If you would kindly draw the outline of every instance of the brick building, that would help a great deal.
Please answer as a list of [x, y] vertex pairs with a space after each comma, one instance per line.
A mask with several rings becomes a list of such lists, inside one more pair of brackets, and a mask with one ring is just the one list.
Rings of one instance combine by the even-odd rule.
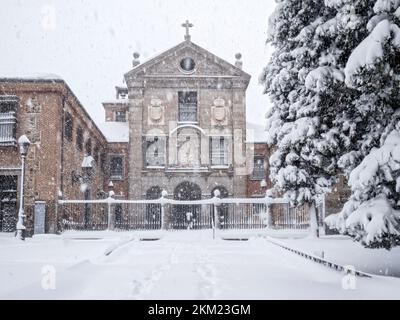
[[127, 97], [127, 89], [123, 87], [116, 87], [116, 98], [117, 99], [103, 102], [103, 106], [105, 114], [105, 122], [100, 123], [99, 126], [102, 131], [105, 135], [108, 143], [108, 151], [107, 160], [109, 167], [108, 177], [115, 195], [115, 199], [127, 199], [129, 192], [129, 181], [128, 177], [130, 168], [129, 167], [129, 125], [128, 121], [129, 111], [129, 105]]
[[107, 151], [107, 143], [106, 139], [66, 83], [57, 77], [48, 76], [33, 78], [0, 78], [0, 231], [13, 231], [18, 207], [20, 167], [20, 157], [16, 141], [19, 136], [26, 134], [32, 143], [27, 157], [26, 176], [25, 182], [26, 224], [29, 233], [33, 232], [33, 215], [35, 204], [45, 202], [46, 206], [45, 232], [55, 232], [58, 228], [57, 223], [62, 217], [58, 216], [56, 202], [59, 197], [78, 199], [89, 199], [103, 197], [106, 184], [105, 171]]

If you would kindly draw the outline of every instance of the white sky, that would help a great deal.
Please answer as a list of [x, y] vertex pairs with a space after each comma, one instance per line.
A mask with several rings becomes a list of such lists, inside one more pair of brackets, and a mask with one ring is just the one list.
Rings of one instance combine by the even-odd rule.
[[265, 44], [268, 18], [275, 6], [274, 0], [231, 0], [227, 1], [215, 0], [87, 0], [62, 1], [54, 0], [1, 0], [0, 27], [2, 42], [0, 53], [0, 75], [22, 75], [34, 73], [53, 73], [59, 75], [66, 81], [96, 122], [103, 122], [104, 116], [101, 102], [115, 98], [115, 85], [122, 84], [123, 74], [130, 71], [133, 51], [139, 51], [142, 61], [175, 45], [184, 40], [184, 29], [180, 25], [188, 18], [195, 26], [191, 29], [192, 41], [229, 62], [234, 63], [236, 51], [243, 54], [243, 69], [253, 76], [247, 94], [247, 107], [248, 121], [262, 124], [269, 99], [262, 93], [262, 88], [258, 83], [259, 74], [268, 61], [269, 50]]

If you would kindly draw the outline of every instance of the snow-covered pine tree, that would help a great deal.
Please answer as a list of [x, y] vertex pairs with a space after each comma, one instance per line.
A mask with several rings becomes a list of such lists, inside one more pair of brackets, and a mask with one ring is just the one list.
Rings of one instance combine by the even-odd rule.
[[351, 198], [340, 213], [327, 218], [326, 222], [331, 226], [348, 233], [367, 246], [389, 248], [400, 243], [399, 193], [400, 189], [400, 159], [396, 152], [400, 146], [399, 126], [400, 86], [400, 0], [376, 0], [373, 7], [374, 15], [369, 21], [367, 27], [369, 33], [352, 52], [346, 64], [345, 73], [347, 86], [359, 91], [359, 97], [354, 102], [354, 115], [359, 117], [353, 138], [355, 148], [341, 158], [341, 165], [348, 168], [350, 173], [349, 184], [352, 190]]
[[[400, 245], [400, 120], [397, 120], [396, 126], [388, 134], [379, 148], [374, 148], [350, 174], [349, 182], [352, 190], [352, 197], [345, 205], [343, 209], [339, 214], [331, 215], [326, 218], [326, 222], [329, 227], [337, 229], [342, 233], [346, 233], [352, 236], [364, 245], [368, 247], [376, 248], [383, 247], [387, 249]], [[399, 119], [400, 115], [396, 117]]]
[[[272, 102], [272, 107], [267, 114], [267, 125], [268, 143], [275, 146], [276, 150], [270, 159], [271, 177], [276, 188], [287, 196], [293, 204], [300, 205], [305, 203], [309, 205], [311, 231], [313, 235], [318, 235], [318, 227], [316, 223], [315, 197], [329, 190], [336, 167], [330, 149], [322, 148], [322, 143], [315, 143], [328, 129], [325, 122], [329, 121], [321, 112], [319, 105], [324, 102], [331, 107], [337, 98], [311, 90], [306, 85], [306, 76], [313, 70], [319, 67], [319, 58], [321, 53], [326, 51], [329, 44], [316, 36], [318, 28], [329, 20], [333, 14], [333, 10], [325, 6], [322, 1], [307, 1], [286, 0], [279, 1], [276, 9], [270, 20], [268, 41], [274, 46], [275, 50], [268, 65], [261, 76], [261, 80], [265, 87], [265, 93], [269, 94]], [[336, 82], [338, 77], [342, 82], [345, 78], [332, 70], [331, 81]]]
[[[373, 7], [375, 0], [325, 0], [325, 5], [334, 10], [334, 15], [320, 26], [316, 31], [315, 40], [325, 44], [325, 49], [319, 52], [319, 66], [308, 74], [306, 78], [306, 87], [319, 95], [318, 107], [325, 131], [320, 137], [315, 140], [315, 145], [323, 155], [331, 158], [332, 166], [336, 167], [338, 158], [340, 163], [347, 165], [341, 167], [348, 173], [349, 167], [354, 168], [361, 160], [360, 152], [361, 148], [359, 136], [373, 128], [366, 128], [364, 118], [370, 115], [358, 110], [354, 101], [358, 100], [361, 94], [358, 90], [346, 86], [344, 72], [348, 58], [352, 52], [364, 38], [368, 35], [367, 24], [369, 20], [373, 15]], [[350, 159], [353, 166], [349, 165]]]
[[324, 3], [320, 1], [279, 1], [275, 14], [271, 17], [269, 29], [269, 40], [276, 49], [261, 78], [265, 86], [265, 93], [270, 95], [273, 105], [267, 116], [267, 132], [270, 145], [276, 145], [277, 149], [271, 158], [271, 177], [278, 189], [285, 192], [294, 204], [310, 203], [310, 221], [315, 221], [315, 197], [328, 191], [337, 174], [337, 159], [350, 147], [349, 136], [354, 128], [348, 123], [347, 108], [358, 92], [347, 87], [344, 82], [344, 67], [351, 52], [366, 34], [367, 20], [362, 13], [372, 11], [372, 0], [326, 0]]

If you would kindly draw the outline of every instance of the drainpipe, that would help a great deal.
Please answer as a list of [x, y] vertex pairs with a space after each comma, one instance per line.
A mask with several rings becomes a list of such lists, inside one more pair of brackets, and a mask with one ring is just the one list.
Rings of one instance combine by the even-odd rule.
[[56, 204], [55, 208], [56, 208], [55, 212], [56, 232], [60, 231], [58, 230], [58, 221], [59, 211], [58, 200], [62, 199], [64, 196], [64, 178], [63, 180], [64, 174], [64, 133], [65, 127], [64, 129], [65, 121], [65, 107], [66, 99], [64, 95], [62, 97], [62, 103], [61, 124], [61, 140], [60, 161], [60, 179], [59, 190], [61, 193], [61, 198], [58, 193], [55, 198], [56, 198]]

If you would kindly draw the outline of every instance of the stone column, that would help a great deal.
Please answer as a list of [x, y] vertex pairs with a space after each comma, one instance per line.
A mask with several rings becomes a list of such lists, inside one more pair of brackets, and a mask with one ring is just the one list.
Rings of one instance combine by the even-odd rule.
[[141, 198], [142, 192], [142, 179], [143, 157], [143, 140], [142, 136], [143, 132], [143, 88], [129, 88], [129, 129], [130, 127], [129, 136], [129, 178], [129, 199], [137, 199]]
[[245, 143], [246, 135], [246, 104], [245, 106], [246, 96], [245, 89], [241, 88], [234, 88], [232, 95], [233, 96], [232, 103], [233, 140], [233, 164], [234, 168], [233, 183], [233, 191], [235, 197], [244, 197], [246, 193], [247, 170], [246, 165], [246, 147]]

